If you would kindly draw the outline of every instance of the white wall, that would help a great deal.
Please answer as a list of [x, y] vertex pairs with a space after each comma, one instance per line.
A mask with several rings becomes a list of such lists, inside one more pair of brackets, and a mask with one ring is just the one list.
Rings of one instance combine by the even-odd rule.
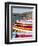
[[[5, 15], [5, 9], [4, 5], [6, 4], [3, 4], [9, 0], [0, 0], [0, 46], [6, 46], [8, 46], [6, 45], [4, 43], [4, 37], [5, 33], [4, 35], [5, 31], [4, 29], [5, 23], [4, 22], [5, 20], [4, 15], [5, 17], [4, 13]], [[28, 43], [16, 44], [12, 44], [12, 45], [13, 46], [38, 46], [38, 42], [36, 43]], [[31, 3], [37, 3], [38, 5], [38, 0], [10, 0], [8, 1], [20, 2]], [[9, 46], [11, 46], [11, 45], [7, 45]]]

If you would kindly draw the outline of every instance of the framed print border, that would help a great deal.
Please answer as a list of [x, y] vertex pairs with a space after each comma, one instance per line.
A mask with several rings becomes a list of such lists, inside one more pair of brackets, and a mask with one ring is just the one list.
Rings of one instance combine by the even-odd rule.
[[[5, 44], [11, 44], [22, 43], [26, 43], [37, 42], [37, 8], [37, 4], [28, 3], [24, 3], [14, 2], [5, 2]], [[16, 4], [23, 5], [28, 5], [35, 6], [36, 8], [35, 10], [36, 12], [35, 16], [36, 14], [35, 18], [36, 16], [36, 24], [35, 22], [36, 26], [35, 24], [36, 28], [35, 36], [36, 36], [35, 40], [29, 41], [24, 41], [12, 42], [9, 41], [9, 5], [12, 4], [14, 4], [18, 5]]]

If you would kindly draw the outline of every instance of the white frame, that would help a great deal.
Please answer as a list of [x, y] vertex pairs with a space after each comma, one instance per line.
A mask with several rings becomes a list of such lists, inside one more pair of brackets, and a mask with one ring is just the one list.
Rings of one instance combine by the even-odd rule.
[[[35, 34], [36, 30], [35, 25], [36, 24], [35, 21], [36, 23], [35, 18], [36, 20], [35, 16], [36, 16], [35, 6], [29, 5], [14, 5], [10, 4], [9, 7], [9, 21], [10, 19], [9, 24], [9, 40], [10, 42], [14, 42], [25, 41], [31, 41], [35, 40], [36, 35]], [[28, 39], [30, 38], [25, 39], [23, 38], [17, 38], [19, 39], [16, 38], [11, 40], [11, 6], [17, 6], [21, 7], [19, 6], [24, 7], [35, 7], [33, 8], [33, 12], [32, 15], [33, 13], [32, 17], [33, 21], [32, 21], [34, 29], [33, 27], [32, 31], [33, 29], [33, 38]]]

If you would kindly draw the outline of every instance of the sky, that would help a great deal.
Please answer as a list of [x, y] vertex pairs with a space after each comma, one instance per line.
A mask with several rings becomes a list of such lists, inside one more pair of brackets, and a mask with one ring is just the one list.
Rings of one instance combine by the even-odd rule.
[[32, 11], [32, 9], [22, 8], [12, 8], [12, 12], [15, 13], [19, 13], [30, 12]]

